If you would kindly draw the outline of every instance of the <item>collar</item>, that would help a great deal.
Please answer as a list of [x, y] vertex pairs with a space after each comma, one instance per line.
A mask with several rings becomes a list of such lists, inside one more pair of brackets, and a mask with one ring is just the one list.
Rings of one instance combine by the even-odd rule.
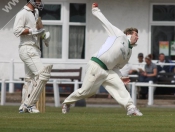
[[131, 49], [134, 47], [131, 45], [129, 39], [128, 42], [128, 47]]
[[34, 11], [32, 10], [27, 6], [24, 6], [24, 10], [25, 9], [28, 11]]

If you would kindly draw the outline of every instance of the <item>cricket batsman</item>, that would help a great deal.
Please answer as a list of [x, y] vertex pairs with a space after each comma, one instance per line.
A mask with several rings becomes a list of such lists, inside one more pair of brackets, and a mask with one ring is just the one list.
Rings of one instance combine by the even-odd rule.
[[127, 110], [127, 115], [132, 115], [141, 116], [143, 115], [136, 107], [133, 103], [133, 101], [129, 93], [126, 89], [124, 85], [129, 83], [130, 80], [129, 77], [122, 77], [121, 73], [119, 70], [127, 63], [130, 58], [132, 52], [132, 48], [135, 46], [138, 39], [138, 30], [135, 28], [127, 28], [124, 32], [124, 33], [119, 29], [111, 24], [105, 17], [101, 12], [99, 8], [97, 3], [93, 3], [92, 6], [92, 13], [100, 22], [105, 29], [109, 37], [106, 40], [106, 41], [101, 47], [92, 57], [90, 61], [88, 62], [88, 66], [84, 80], [81, 88], [75, 91], [64, 100], [62, 109], [62, 113], [68, 113], [70, 109], [70, 104], [71, 104], [81, 99], [89, 97], [93, 95], [94, 95], [101, 85], [105, 86], [104, 87], [115, 100]]
[[30, 113], [39, 113], [39, 111], [36, 107], [36, 103], [42, 91], [50, 77], [50, 73], [52, 68], [52, 65], [44, 66], [41, 60], [40, 42], [40, 38], [42, 39], [43, 43], [47, 46], [49, 45], [50, 37], [50, 33], [45, 31], [42, 24], [41, 19], [39, 16], [39, 10], [42, 10], [44, 6], [41, 0], [30, 0], [24, 7], [16, 16], [13, 29], [15, 36], [20, 37], [19, 51], [19, 55], [21, 59], [24, 63], [25, 69], [25, 82], [23, 86], [22, 93], [22, 98], [21, 105], [19, 108], [19, 113], [29, 112]]

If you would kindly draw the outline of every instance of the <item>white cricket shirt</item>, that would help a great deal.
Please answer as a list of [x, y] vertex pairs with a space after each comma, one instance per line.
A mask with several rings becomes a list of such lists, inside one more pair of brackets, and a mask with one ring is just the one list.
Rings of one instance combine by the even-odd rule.
[[36, 20], [38, 19], [39, 15], [39, 13], [37, 9], [35, 9], [35, 15], [33, 14], [31, 9], [29, 7], [25, 6], [24, 7], [21, 11], [20, 10], [16, 16], [14, 24], [13, 31], [15, 35], [15, 36], [20, 37], [20, 45], [24, 45], [29, 44], [33, 45], [35, 44], [39, 47], [40, 38], [39, 36], [25, 35], [21, 35], [22, 32], [26, 29], [36, 29]]

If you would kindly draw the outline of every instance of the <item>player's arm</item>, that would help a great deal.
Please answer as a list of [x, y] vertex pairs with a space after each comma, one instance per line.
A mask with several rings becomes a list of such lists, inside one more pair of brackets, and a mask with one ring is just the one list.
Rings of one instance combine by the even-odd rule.
[[100, 20], [102, 25], [105, 29], [107, 32], [109, 36], [118, 36], [123, 35], [123, 32], [119, 29], [111, 24], [102, 13], [98, 7], [98, 4], [97, 3], [93, 3], [92, 6], [92, 13], [96, 18]]
[[24, 29], [24, 30], [21, 34], [21, 35], [25, 35], [30, 34], [29, 31], [29, 29]]
[[24, 27], [25, 19], [25, 15], [23, 15], [20, 11], [16, 16], [13, 28], [14, 35], [18, 37], [22, 34], [23, 34], [24, 31], [24, 34], [28, 34], [29, 33], [28, 29], [25, 29]]
[[15, 19], [13, 30], [13, 31], [15, 35], [15, 36], [19, 37], [21, 35], [39, 35], [44, 33], [46, 31], [43, 29], [38, 30], [35, 28], [36, 29], [29, 28], [25, 28], [25, 26], [26, 18], [24, 17], [28, 17], [26, 15], [21, 12], [19, 13], [18, 13]]

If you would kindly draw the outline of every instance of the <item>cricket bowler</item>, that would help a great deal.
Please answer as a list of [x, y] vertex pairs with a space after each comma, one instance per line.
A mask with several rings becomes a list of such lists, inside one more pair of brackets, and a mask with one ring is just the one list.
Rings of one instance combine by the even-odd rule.
[[121, 73], [119, 70], [127, 63], [130, 58], [132, 52], [132, 48], [135, 46], [138, 39], [138, 30], [135, 28], [127, 28], [124, 32], [124, 33], [119, 29], [111, 24], [105, 17], [101, 12], [99, 8], [97, 3], [93, 3], [92, 6], [92, 13], [100, 22], [105, 29], [109, 37], [106, 40], [106, 41], [97, 52], [93, 55], [91, 59], [88, 63], [88, 68], [87, 68], [83, 83], [81, 88], [75, 91], [64, 100], [62, 109], [62, 113], [66, 114], [67, 113], [69, 112], [71, 104], [81, 99], [90, 97], [90, 96], [94, 95], [101, 85], [105, 88], [114, 99], [127, 110], [127, 115], [131, 116], [132, 115], [141, 116], [143, 115], [136, 107], [133, 103], [133, 101], [129, 93], [125, 88], [125, 84], [128, 84], [130, 80], [129, 77], [122, 77]]

